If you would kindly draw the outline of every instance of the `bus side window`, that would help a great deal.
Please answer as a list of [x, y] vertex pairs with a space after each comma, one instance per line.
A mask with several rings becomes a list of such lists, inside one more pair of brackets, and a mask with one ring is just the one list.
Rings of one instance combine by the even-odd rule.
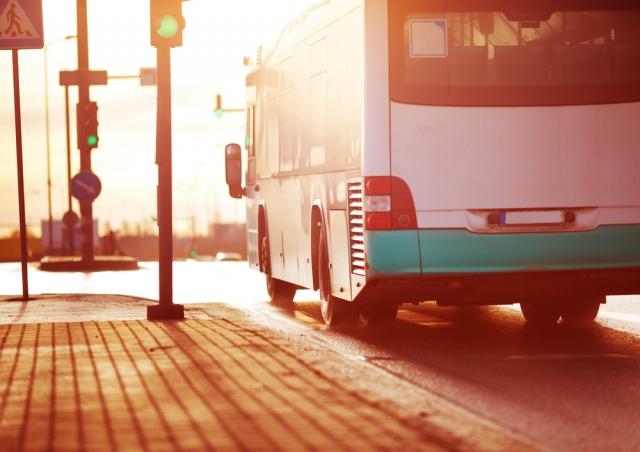
[[251, 105], [247, 110], [246, 115], [246, 127], [245, 146], [248, 156], [247, 162], [246, 185], [255, 185], [256, 181], [256, 158], [255, 143], [255, 105]]

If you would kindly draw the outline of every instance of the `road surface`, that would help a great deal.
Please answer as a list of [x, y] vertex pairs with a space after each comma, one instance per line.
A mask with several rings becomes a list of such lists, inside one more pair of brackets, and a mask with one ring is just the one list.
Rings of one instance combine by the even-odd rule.
[[[299, 290], [293, 310], [284, 310], [268, 305], [262, 277], [241, 262], [202, 262], [188, 261], [175, 264], [175, 302], [198, 304], [198, 309], [213, 313], [220, 303], [240, 308], [254, 319], [286, 336], [318, 345], [353, 360], [365, 362], [374, 371], [394, 375], [397, 381], [416, 389], [416, 394], [427, 392], [458, 408], [474, 414], [511, 435], [521, 438], [542, 449], [595, 451], [608, 450], [640, 450], [640, 296], [610, 297], [593, 328], [579, 330], [560, 326], [543, 332], [527, 328], [517, 306], [470, 308], [440, 308], [431, 303], [402, 306], [398, 318], [391, 331], [382, 333], [368, 330], [362, 325], [348, 329], [330, 330], [322, 323], [316, 293]], [[31, 293], [114, 293], [157, 298], [157, 264], [145, 263], [142, 270], [133, 272], [84, 274], [42, 273], [30, 267]], [[0, 294], [20, 294], [19, 264], [1, 264], [0, 269]], [[393, 397], [397, 387], [375, 388]], [[420, 405], [419, 396], [405, 403]]]

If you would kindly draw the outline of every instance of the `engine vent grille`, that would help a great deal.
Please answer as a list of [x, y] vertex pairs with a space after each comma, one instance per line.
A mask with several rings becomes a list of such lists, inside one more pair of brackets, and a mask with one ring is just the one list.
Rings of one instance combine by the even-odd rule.
[[349, 237], [351, 260], [351, 272], [354, 274], [365, 276], [365, 258], [364, 235], [364, 221], [363, 198], [363, 183], [361, 178], [356, 179], [351, 179], [348, 181]]

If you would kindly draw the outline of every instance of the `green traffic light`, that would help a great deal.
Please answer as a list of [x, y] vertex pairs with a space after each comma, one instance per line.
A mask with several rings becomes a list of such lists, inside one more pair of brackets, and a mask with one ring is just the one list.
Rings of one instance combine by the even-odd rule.
[[161, 20], [160, 24], [157, 30], [158, 35], [164, 38], [170, 38], [177, 34], [179, 30], [179, 23], [176, 17], [169, 15], [164, 15]]
[[98, 142], [98, 137], [95, 135], [89, 135], [87, 138], [87, 145], [90, 146], [96, 146]]
[[223, 109], [221, 108], [217, 108], [215, 111], [216, 116], [219, 118], [221, 118], [223, 114]]

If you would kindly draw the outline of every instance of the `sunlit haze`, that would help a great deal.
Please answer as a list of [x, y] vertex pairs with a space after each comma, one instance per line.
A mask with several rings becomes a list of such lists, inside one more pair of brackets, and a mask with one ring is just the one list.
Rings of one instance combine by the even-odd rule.
[[[223, 2], [208, 0], [191, 0], [184, 3], [183, 12], [186, 22], [183, 47], [172, 50], [173, 90], [174, 220], [177, 233], [189, 231], [194, 217], [198, 231], [205, 232], [208, 223], [215, 221], [241, 221], [244, 217], [243, 202], [229, 200], [224, 183], [222, 146], [227, 142], [243, 140], [244, 114], [227, 113], [218, 119], [213, 112], [216, 93], [221, 93], [225, 108], [241, 108], [244, 103], [244, 75], [243, 56], [254, 56], [258, 45], [273, 38], [282, 26], [313, 0], [242, 0]], [[117, 230], [125, 223], [154, 230], [157, 169], [154, 163], [156, 87], [141, 86], [137, 80], [110, 80], [108, 86], [91, 87], [91, 98], [99, 103], [100, 145], [92, 154], [93, 171], [102, 179], [103, 191], [94, 204], [94, 216], [103, 226], [107, 221]], [[136, 75], [141, 67], [155, 67], [155, 50], [149, 43], [149, 1], [88, 0], [90, 69], [108, 71], [109, 75]], [[71, 0], [43, 0], [44, 25], [49, 65], [50, 144], [52, 164], [52, 206], [54, 219], [59, 219], [66, 210], [66, 149], [64, 129], [64, 89], [58, 85], [58, 71], [77, 68], [76, 40], [63, 38], [76, 33], [75, 1]], [[27, 220], [31, 233], [40, 234], [40, 220], [47, 218], [47, 201], [44, 96], [44, 50], [23, 50], [19, 52], [20, 64]], [[18, 212], [14, 118], [10, 51], [0, 51], [0, 236], [17, 229]], [[73, 173], [78, 172], [79, 156], [75, 143], [75, 109], [77, 89], [70, 89]]]

